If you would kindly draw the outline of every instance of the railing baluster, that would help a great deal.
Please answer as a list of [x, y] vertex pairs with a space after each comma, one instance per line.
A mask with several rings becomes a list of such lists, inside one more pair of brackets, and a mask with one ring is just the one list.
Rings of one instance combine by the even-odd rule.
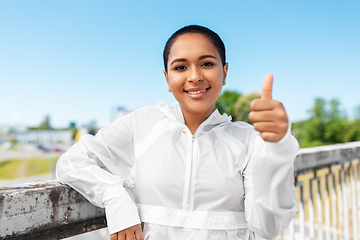
[[331, 194], [332, 218], [332, 232], [333, 238], [334, 240], [337, 239], [337, 225], [338, 221], [337, 214], [337, 204], [336, 206], [337, 200], [336, 183], [336, 178], [334, 172], [332, 175], [332, 190]]
[[317, 192], [316, 199], [317, 217], [317, 222], [318, 230], [317, 239], [323, 239], [323, 212], [322, 197], [320, 183], [321, 183], [321, 179], [319, 176], [317, 179]]
[[[334, 175], [331, 169], [331, 167], [329, 167], [329, 171], [327, 175], [325, 177], [326, 182], [325, 201], [325, 217], [326, 235], [326, 240], [331, 240], [331, 220], [330, 213], [333, 213], [333, 211], [331, 211], [334, 207], [333, 203], [332, 196], [334, 189], [331, 190], [329, 184], [329, 177], [334, 177]], [[330, 204], [331, 202], [331, 206]]]
[[[310, 234], [310, 238], [311, 240], [315, 239], [315, 225], [317, 226], [317, 237], [316, 239], [320, 239], [319, 236], [320, 236], [322, 240], [322, 230], [321, 232], [322, 226], [322, 211], [321, 194], [320, 183], [320, 179], [317, 175], [316, 171], [314, 171], [314, 177], [310, 179], [310, 190], [309, 211], [309, 221], [310, 227], [309, 225]], [[318, 190], [314, 195], [313, 185], [313, 181], [317, 181], [317, 190]], [[316, 217], [315, 219], [314, 203], [316, 203]]]
[[[299, 220], [297, 224], [299, 229], [299, 234], [294, 233], [293, 239], [296, 239], [305, 240], [305, 223], [304, 204], [304, 195], [303, 182], [300, 181], [299, 182], [297, 177], [295, 177], [295, 187], [297, 187], [297, 185], [300, 189], [300, 200], [298, 203], [298, 210], [299, 208], [298, 214]], [[295, 219], [292, 221], [295, 222]], [[299, 238], [297, 236], [298, 234]]]
[[343, 203], [342, 191], [343, 193], [342, 184], [342, 172], [344, 172], [345, 171], [343, 167], [342, 168], [339, 172], [339, 176], [337, 188], [337, 194], [338, 212], [338, 239], [344, 239], [343, 232]]
[[357, 217], [357, 208], [356, 195], [356, 191], [355, 180], [356, 182], [355, 175], [355, 170], [352, 164], [353, 163], [350, 163], [349, 170], [349, 174], [351, 189], [351, 201], [352, 219], [352, 239], [354, 240], [358, 240]]
[[314, 226], [315, 224], [314, 208], [313, 201], [313, 185], [312, 183], [316, 175], [316, 172], [314, 172], [314, 178], [312, 178], [309, 180], [310, 184], [310, 196], [308, 204], [309, 216], [309, 234], [310, 240], [314, 240], [315, 238]]
[[[342, 174], [340, 175], [341, 179], [343, 174], [342, 190], [342, 194], [343, 212], [343, 232], [344, 240], [349, 240], [349, 220], [348, 222], [349, 217], [348, 210], [349, 212], [348, 205], [348, 197], [347, 176], [346, 171], [344, 168], [344, 164], [342, 167]], [[340, 197], [341, 199], [341, 196]]]
[[299, 213], [299, 217], [300, 223], [299, 227], [300, 233], [300, 238], [301, 240], [305, 240], [305, 219], [304, 202], [304, 191], [303, 184], [301, 181], [300, 190], [300, 196]]

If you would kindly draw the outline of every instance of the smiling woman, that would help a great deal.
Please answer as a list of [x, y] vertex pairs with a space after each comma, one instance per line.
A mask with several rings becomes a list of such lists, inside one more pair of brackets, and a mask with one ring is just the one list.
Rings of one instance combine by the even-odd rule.
[[189, 33], [179, 36], [173, 44], [169, 53], [167, 70], [164, 70], [165, 77], [169, 87], [169, 91], [173, 93], [174, 96], [179, 103], [184, 117], [185, 123], [194, 135], [198, 127], [215, 109], [215, 103], [220, 94], [225, 82], [228, 66], [227, 62], [223, 67], [219, 52], [209, 39], [198, 33]]
[[225, 48], [219, 36], [209, 29], [200, 26], [190, 25], [179, 30], [172, 35], [166, 44], [164, 52], [164, 75], [170, 90], [179, 104], [172, 108], [162, 101], [158, 106], [140, 109], [114, 122], [111, 126], [101, 129], [95, 136], [85, 135], [59, 159], [57, 167], [58, 180], [71, 186], [96, 205], [105, 208], [111, 240], [124, 239], [130, 240], [181, 239], [204, 239], [211, 240], [220, 239], [239, 240], [272, 239], [279, 235], [290, 222], [297, 211], [293, 181], [293, 162], [298, 150], [297, 142], [291, 133], [286, 112], [282, 104], [272, 99], [272, 74], [265, 75], [262, 98], [251, 102], [251, 119], [254, 123], [254, 127], [244, 122], [231, 122], [231, 116], [220, 115], [214, 104], [226, 82], [228, 64], [225, 60]]

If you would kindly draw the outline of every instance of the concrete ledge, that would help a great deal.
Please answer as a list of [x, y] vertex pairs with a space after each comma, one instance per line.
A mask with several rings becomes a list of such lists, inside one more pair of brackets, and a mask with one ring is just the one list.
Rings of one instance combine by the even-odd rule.
[[295, 176], [298, 175], [320, 169], [329, 167], [335, 165], [347, 163], [360, 159], [360, 142], [350, 142], [350, 143], [330, 145], [308, 148], [304, 148], [299, 151], [298, 155], [295, 160], [294, 167], [294, 172]]
[[[56, 181], [45, 181], [47, 182], [34, 183], [0, 188], [0, 239], [60, 239], [106, 227], [106, 223], [104, 210], [93, 205], [73, 189]], [[296, 175], [328, 167], [333, 165], [340, 164], [360, 159], [360, 142], [350, 143], [302, 149], [301, 149], [295, 161], [294, 168]]]
[[69, 187], [61, 184], [56, 181], [47, 181], [45, 182], [29, 184], [0, 188], [0, 239], [60, 239], [102, 228], [106, 226], [104, 209], [96, 207], [75, 191]]

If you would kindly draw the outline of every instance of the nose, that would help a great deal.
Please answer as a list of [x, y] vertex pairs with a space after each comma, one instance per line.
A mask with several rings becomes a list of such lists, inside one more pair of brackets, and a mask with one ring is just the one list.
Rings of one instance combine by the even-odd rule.
[[192, 67], [189, 72], [188, 81], [191, 82], [198, 82], [203, 81], [203, 77], [201, 73], [200, 69], [199, 69], [196, 67]]

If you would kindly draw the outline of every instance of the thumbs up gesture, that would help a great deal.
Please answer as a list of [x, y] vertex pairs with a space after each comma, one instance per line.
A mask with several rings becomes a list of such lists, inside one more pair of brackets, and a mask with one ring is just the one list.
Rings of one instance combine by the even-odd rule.
[[273, 142], [277, 142], [281, 140], [285, 135], [289, 126], [288, 119], [286, 112], [282, 103], [278, 101], [272, 99], [272, 92], [273, 78], [272, 74], [267, 74], [264, 79], [262, 90], [262, 95], [261, 99], [254, 99], [250, 104], [251, 111], [249, 114], [249, 118], [253, 123], [255, 129], [260, 132], [260, 135], [264, 141]]

